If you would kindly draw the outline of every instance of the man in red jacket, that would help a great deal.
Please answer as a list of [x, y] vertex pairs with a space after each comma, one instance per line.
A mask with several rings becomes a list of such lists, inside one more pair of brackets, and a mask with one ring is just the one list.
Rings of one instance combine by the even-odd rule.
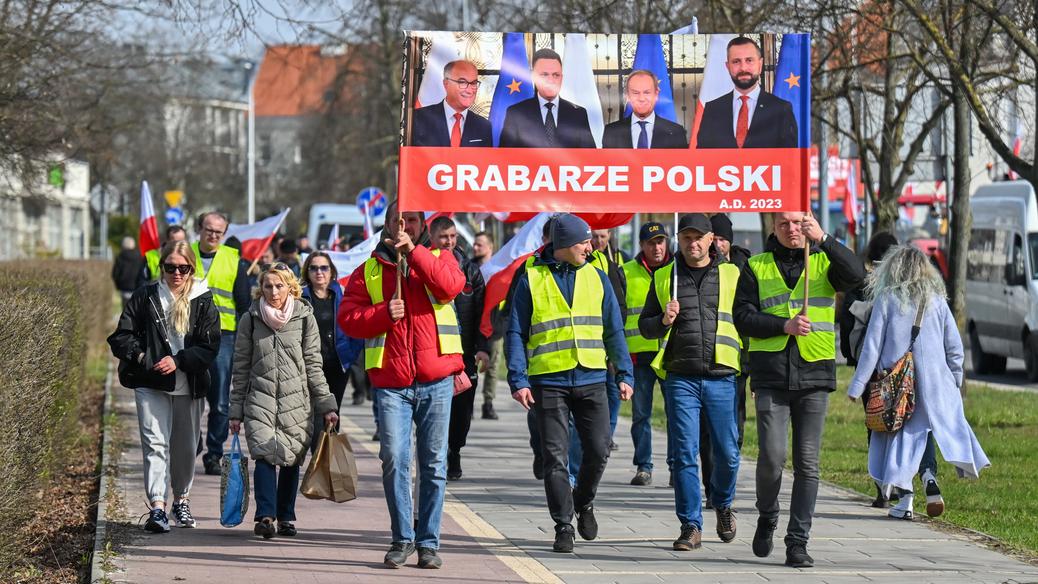
[[[398, 213], [395, 202], [387, 209], [383, 243], [379, 243], [371, 257], [350, 276], [338, 314], [338, 323], [348, 335], [365, 339], [365, 366], [377, 395], [383, 485], [391, 520], [393, 544], [383, 560], [388, 567], [399, 568], [417, 548], [419, 568], [439, 568], [443, 562], [437, 554], [445, 489], [449, 419], [455, 374], [464, 370], [457, 316], [451, 302], [464, 288], [465, 278], [453, 254], [431, 251], [422, 212]], [[416, 425], [416, 444], [419, 486], [417, 522], [413, 520], [410, 486], [410, 462], [412, 424]], [[397, 289], [397, 270], [402, 273], [401, 287]]]

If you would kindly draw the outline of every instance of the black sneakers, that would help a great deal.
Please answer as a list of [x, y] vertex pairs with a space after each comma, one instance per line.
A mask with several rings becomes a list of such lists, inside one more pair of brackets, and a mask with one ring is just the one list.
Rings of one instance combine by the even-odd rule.
[[424, 569], [438, 569], [442, 567], [442, 560], [438, 555], [436, 549], [425, 547], [417, 547], [418, 557], [417, 567]]
[[460, 452], [448, 451], [447, 460], [447, 473], [446, 477], [448, 481], [452, 481], [459, 480], [463, 476], [461, 464]]
[[171, 508], [171, 514], [177, 526], [181, 528], [192, 528], [196, 527], [196, 522], [191, 513], [187, 500], [184, 500], [178, 503], [174, 503]]
[[271, 539], [276, 533], [276, 529], [272, 518], [266, 517], [255, 524], [254, 531], [254, 535], [261, 536], [265, 539]]
[[797, 542], [788, 544], [786, 550], [786, 556], [785, 565], [790, 567], [799, 568], [803, 568], [814, 567], [813, 558], [807, 552], [806, 547], [806, 543], [801, 543]]
[[650, 471], [638, 470], [635, 475], [631, 480], [630, 484], [634, 486], [647, 486], [651, 485], [652, 481], [652, 475]]
[[683, 524], [679, 536], [673, 543], [673, 549], [679, 551], [689, 551], [701, 548], [701, 541], [702, 535], [700, 530], [695, 526], [691, 524]]
[[596, 539], [598, 534], [598, 524], [594, 514], [593, 504], [589, 504], [581, 510], [577, 510], [577, 531], [583, 539], [588, 541]]
[[152, 508], [148, 514], [148, 518], [144, 526], [144, 529], [152, 533], [167, 533], [170, 531], [169, 520], [164, 510], [160, 508]]
[[298, 532], [294, 524], [288, 521], [278, 521], [277, 528], [277, 535], [281, 536], [292, 537], [296, 536]]
[[556, 525], [556, 537], [552, 548], [554, 552], [561, 553], [572, 553], [574, 548], [574, 530], [572, 526], [567, 524]]
[[416, 550], [413, 542], [393, 542], [390, 549], [385, 555], [384, 560], [384, 564], [391, 568], [399, 568], [405, 564], [409, 556], [415, 553]]
[[717, 533], [722, 542], [727, 543], [731, 542], [736, 537], [736, 521], [734, 515], [735, 511], [728, 506], [727, 508], [715, 509], [717, 520], [716, 527]]
[[482, 419], [489, 420], [495, 420], [499, 419], [499, 418], [494, 409], [492, 402], [488, 401], [484, 401], [482, 408]]
[[207, 475], [218, 476], [222, 474], [222, 470], [219, 457], [215, 458], [208, 458], [203, 456], [204, 473]]
[[758, 519], [756, 531], [753, 538], [752, 545], [752, 549], [755, 556], [763, 558], [769, 556], [773, 550], [773, 543], [772, 538], [777, 526], [777, 519], [767, 519], [762, 517]]

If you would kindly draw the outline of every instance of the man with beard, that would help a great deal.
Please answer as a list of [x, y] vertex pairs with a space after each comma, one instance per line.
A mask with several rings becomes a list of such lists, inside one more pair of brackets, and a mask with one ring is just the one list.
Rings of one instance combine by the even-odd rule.
[[736, 89], [705, 104], [700, 130], [697, 135], [697, 145], [701, 148], [796, 148], [798, 144], [798, 134], [796, 120], [789, 102], [761, 89], [760, 80], [763, 63], [761, 48], [751, 39], [739, 36], [730, 41], [727, 47], [726, 66]]

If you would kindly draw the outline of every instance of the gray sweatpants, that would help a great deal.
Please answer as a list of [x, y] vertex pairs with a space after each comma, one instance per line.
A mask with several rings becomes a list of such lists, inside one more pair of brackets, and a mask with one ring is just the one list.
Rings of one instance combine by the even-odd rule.
[[794, 477], [785, 544], [808, 542], [818, 489], [820, 451], [829, 394], [827, 390], [792, 391], [788, 390], [757, 390], [755, 399], [759, 442], [759, 455], [756, 471], [756, 505], [761, 518], [777, 521], [780, 509], [778, 500], [786, 457], [788, 428], [792, 420], [792, 450]]
[[151, 389], [140, 388], [135, 390], [135, 395], [143, 456], [143, 466], [146, 494], [150, 503], [163, 502], [169, 503], [188, 497], [193, 483], [197, 444], [204, 399], [194, 399], [189, 395], [174, 396], [167, 392]]

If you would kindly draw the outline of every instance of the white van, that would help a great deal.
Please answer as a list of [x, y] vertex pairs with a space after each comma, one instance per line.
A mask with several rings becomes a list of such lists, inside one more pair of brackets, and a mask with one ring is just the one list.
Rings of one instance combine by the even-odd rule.
[[[308, 224], [308, 235], [312, 248], [317, 249], [326, 243], [334, 225], [339, 224], [339, 236], [348, 239], [363, 239], [364, 223], [363, 215], [356, 205], [344, 204], [315, 204], [311, 206]], [[382, 217], [376, 217], [374, 227], [377, 231], [382, 225]]]
[[1032, 185], [1025, 181], [1009, 181], [980, 186], [971, 199], [973, 222], [967, 261], [966, 302], [972, 365], [975, 373], [999, 373], [1005, 370], [1007, 357], [1024, 358], [1028, 379], [1038, 382], [1038, 278], [1038, 205]]

